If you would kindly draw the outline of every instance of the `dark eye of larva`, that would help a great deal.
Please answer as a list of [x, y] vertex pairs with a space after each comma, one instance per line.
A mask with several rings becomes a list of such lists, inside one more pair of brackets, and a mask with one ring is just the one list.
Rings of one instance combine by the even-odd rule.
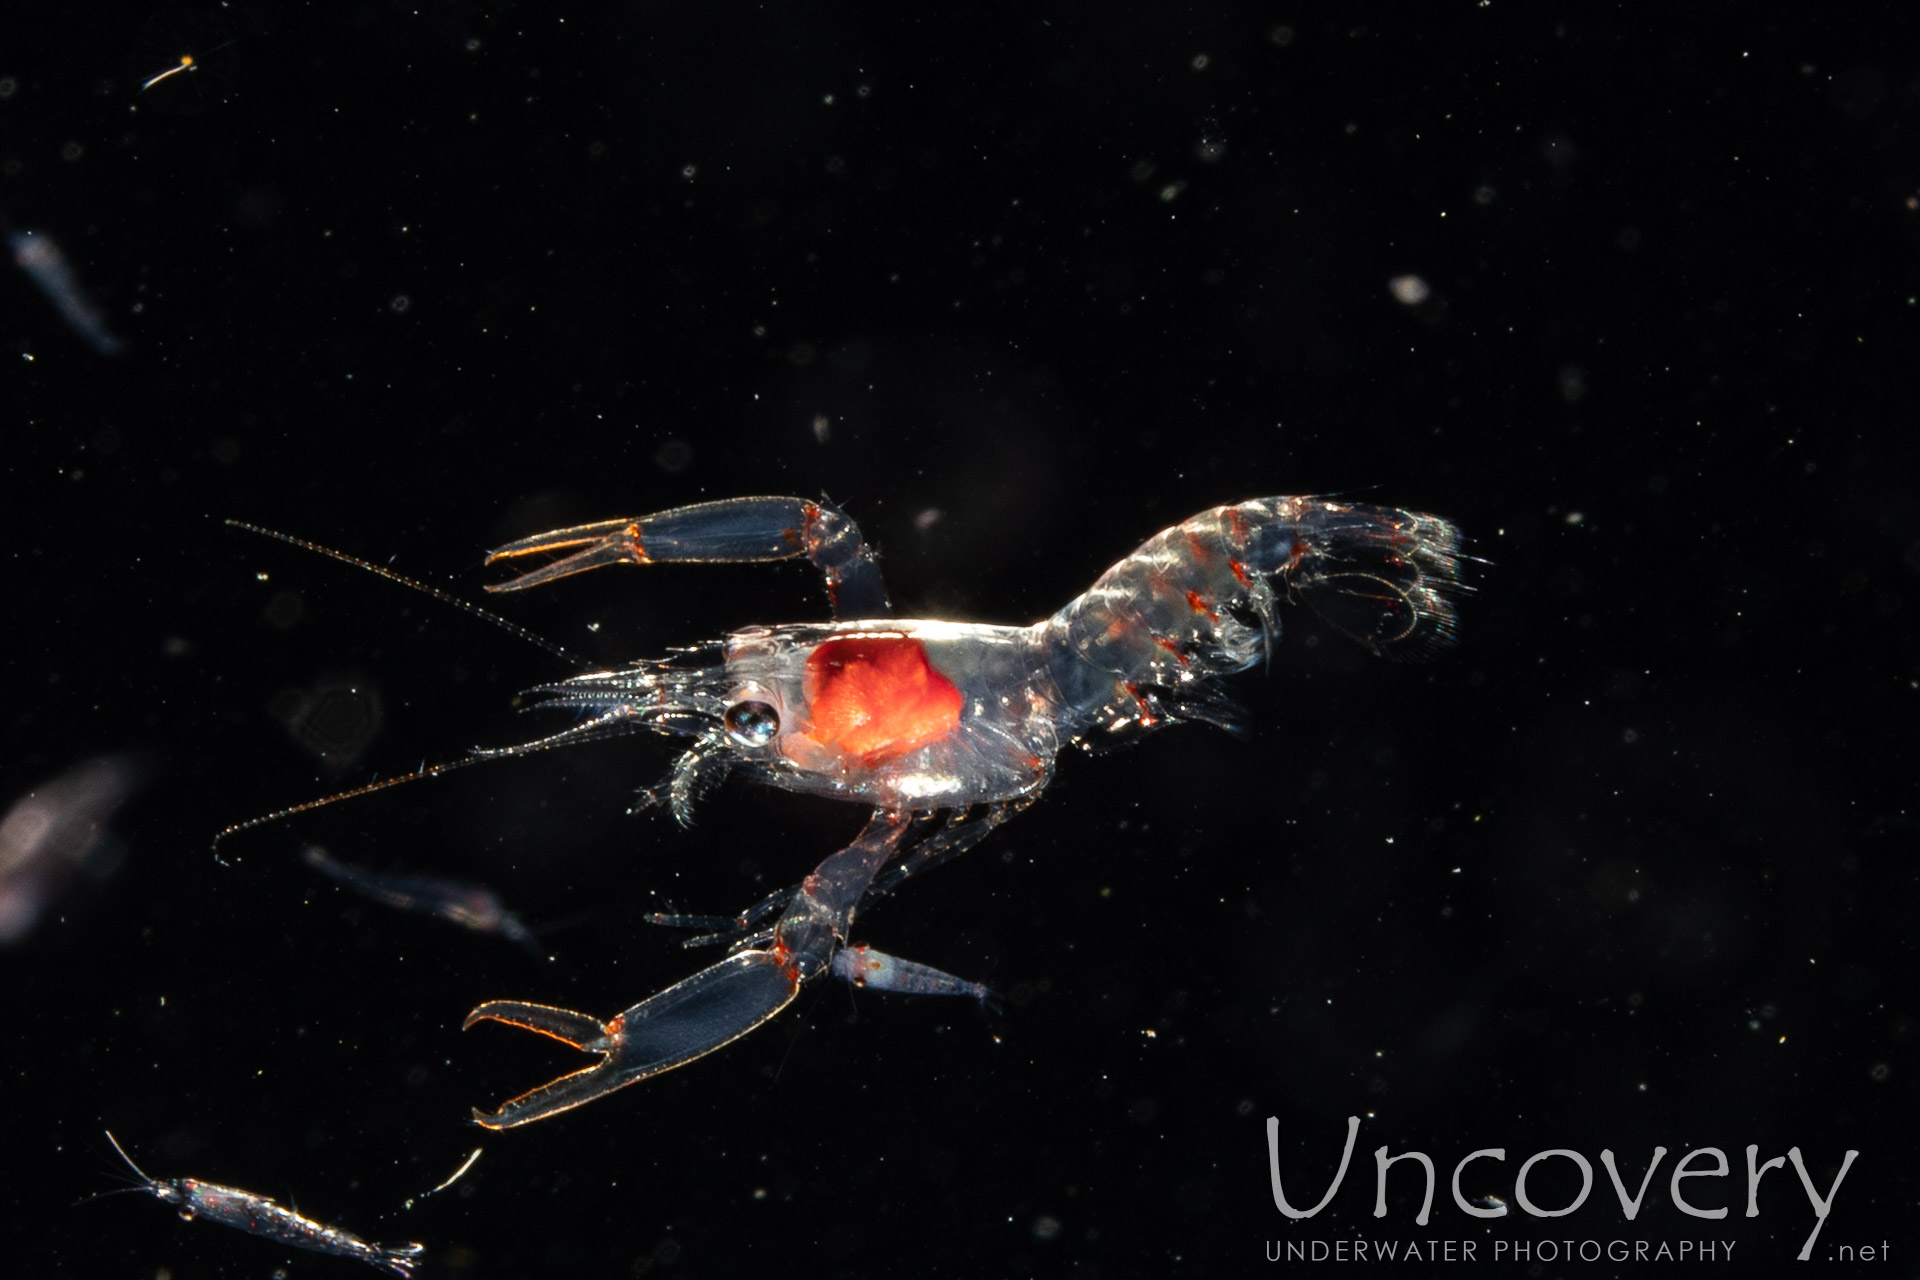
[[777, 735], [780, 725], [779, 714], [775, 707], [765, 702], [750, 700], [731, 705], [724, 714], [724, 724], [732, 740], [740, 746], [754, 748], [765, 746]]

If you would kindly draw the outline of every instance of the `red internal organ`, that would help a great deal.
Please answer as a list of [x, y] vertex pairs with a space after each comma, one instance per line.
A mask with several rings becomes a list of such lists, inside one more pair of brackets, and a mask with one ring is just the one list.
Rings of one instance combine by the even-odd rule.
[[958, 727], [964, 699], [959, 689], [931, 665], [923, 644], [909, 636], [850, 636], [821, 643], [807, 659], [805, 685], [811, 720], [806, 736], [819, 744], [860, 758], [865, 764], [879, 764], [943, 738]]

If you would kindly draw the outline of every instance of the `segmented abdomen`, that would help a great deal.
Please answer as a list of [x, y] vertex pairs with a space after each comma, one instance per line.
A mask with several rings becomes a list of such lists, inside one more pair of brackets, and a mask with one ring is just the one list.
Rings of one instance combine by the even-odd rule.
[[1197, 680], [1246, 668], [1259, 660], [1278, 632], [1275, 579], [1290, 602], [1306, 603], [1332, 626], [1375, 652], [1417, 657], [1452, 641], [1456, 618], [1452, 597], [1460, 588], [1460, 532], [1450, 523], [1433, 515], [1307, 497], [1271, 497], [1211, 509], [1160, 533], [1104, 573], [1090, 589], [1055, 615], [1044, 627], [1062, 692], [1081, 728], [1101, 726], [1114, 733], [1186, 714], [1213, 720]]

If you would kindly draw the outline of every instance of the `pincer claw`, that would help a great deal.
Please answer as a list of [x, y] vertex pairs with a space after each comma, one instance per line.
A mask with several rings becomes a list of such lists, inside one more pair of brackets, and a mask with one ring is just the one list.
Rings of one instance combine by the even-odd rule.
[[488, 1129], [512, 1128], [562, 1112], [715, 1051], [774, 1016], [793, 999], [801, 983], [774, 951], [741, 952], [670, 987], [604, 1023], [588, 1015], [554, 1007], [514, 1001], [487, 1001], [467, 1016], [462, 1029], [489, 1019], [547, 1035], [583, 1052], [601, 1055], [600, 1061], [512, 1099], [492, 1113], [474, 1111], [475, 1122]]
[[541, 1033], [584, 1051], [610, 1034], [610, 1028], [590, 1016], [555, 1007], [523, 1002], [501, 1000], [486, 1002], [472, 1011], [463, 1022], [462, 1031], [481, 1021], [494, 1020]]
[[638, 520], [621, 518], [555, 530], [521, 539], [491, 551], [484, 562], [490, 565], [501, 559], [592, 544], [561, 559], [501, 583], [487, 585], [486, 590], [494, 592], [521, 590], [606, 565], [621, 563], [645, 564], [650, 560], [640, 539], [641, 526]]

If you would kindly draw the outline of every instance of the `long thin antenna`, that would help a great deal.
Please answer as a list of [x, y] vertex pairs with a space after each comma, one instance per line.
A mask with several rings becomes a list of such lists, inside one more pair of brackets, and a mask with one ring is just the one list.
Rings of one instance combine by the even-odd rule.
[[597, 740], [619, 731], [618, 723], [632, 718], [631, 709], [617, 707], [590, 720], [555, 734], [528, 742], [500, 748], [472, 748], [472, 754], [463, 758], [420, 767], [411, 773], [399, 774], [274, 811], [225, 828], [213, 838], [211, 849], [216, 860], [225, 863], [219, 854], [220, 845], [229, 837], [272, 822], [347, 800], [448, 773], [493, 760], [525, 756], [562, 746]]
[[420, 768], [412, 773], [398, 774], [384, 779], [277, 810], [227, 827], [214, 836], [211, 847], [215, 859], [225, 865], [219, 854], [220, 846], [227, 838], [277, 820], [289, 817], [346, 800], [465, 768], [491, 758], [486, 756], [471, 756]]
[[359, 557], [289, 534], [229, 517], [223, 522], [228, 526], [278, 541], [345, 563], [424, 594], [486, 621], [579, 667], [591, 665], [586, 659], [510, 620], [440, 589]]

